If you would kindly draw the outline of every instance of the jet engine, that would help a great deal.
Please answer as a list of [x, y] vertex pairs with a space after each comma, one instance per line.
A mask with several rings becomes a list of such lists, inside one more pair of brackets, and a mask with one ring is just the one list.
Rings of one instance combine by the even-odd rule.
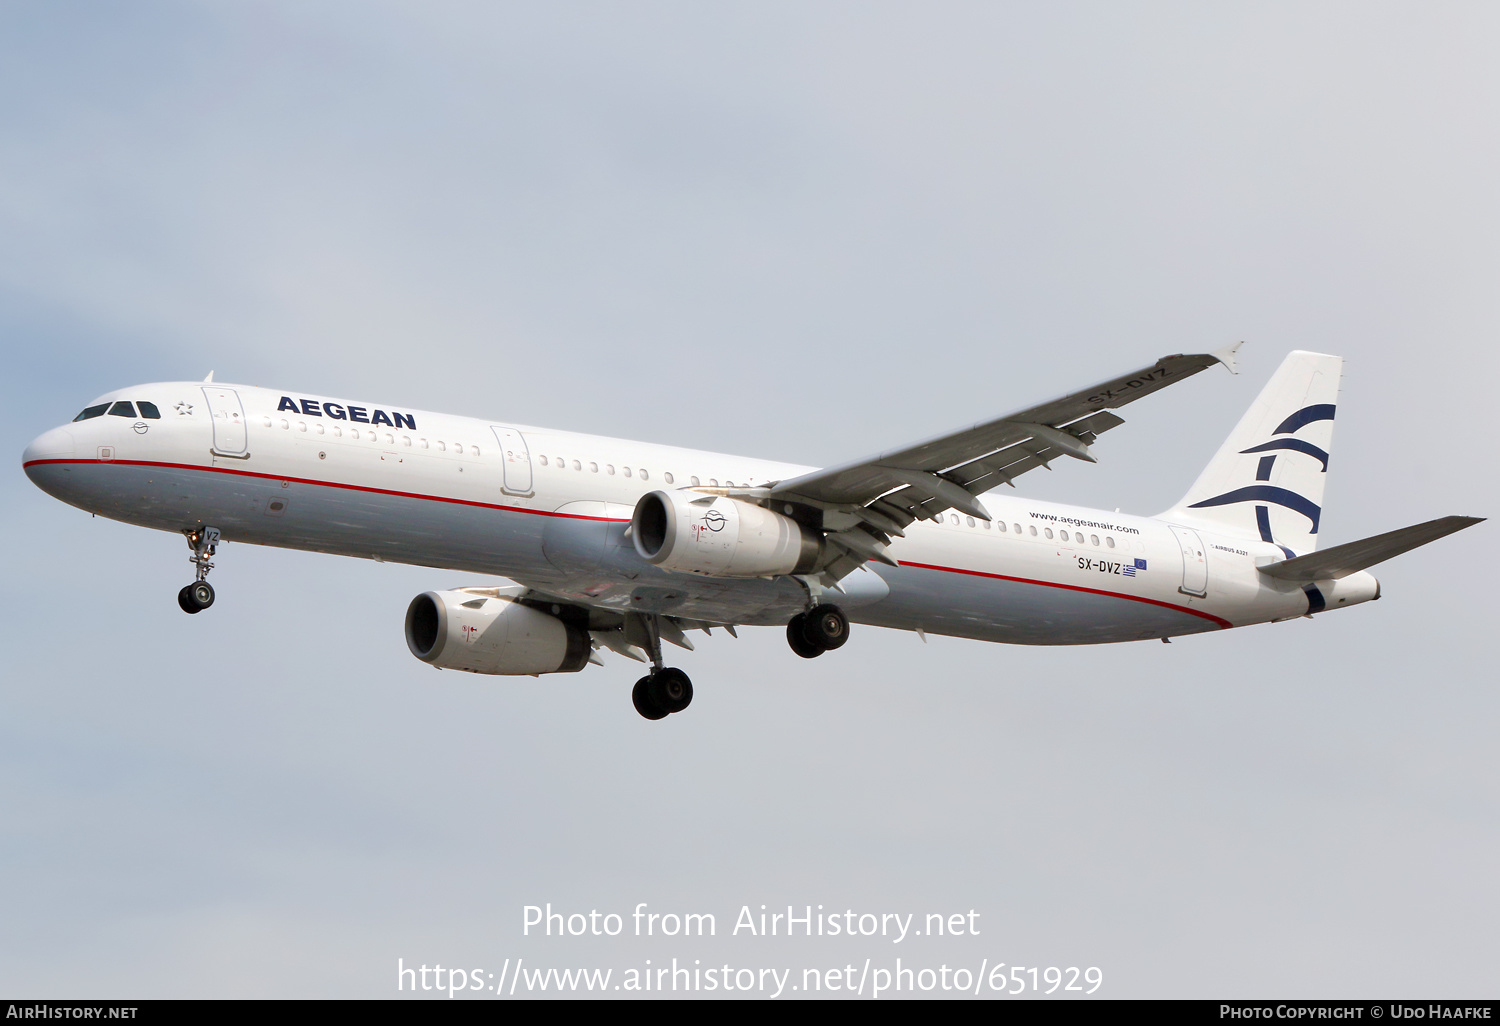
[[412, 655], [441, 668], [500, 675], [528, 675], [581, 670], [587, 663], [593, 647], [588, 632], [584, 626], [565, 623], [561, 618], [497, 593], [498, 589], [475, 588], [423, 593], [412, 600], [405, 618], [405, 637]]
[[637, 502], [631, 522], [631, 538], [640, 557], [664, 569], [716, 577], [750, 578], [811, 572], [817, 566], [824, 544], [821, 535], [791, 518], [731, 497], [686, 491], [652, 491]]

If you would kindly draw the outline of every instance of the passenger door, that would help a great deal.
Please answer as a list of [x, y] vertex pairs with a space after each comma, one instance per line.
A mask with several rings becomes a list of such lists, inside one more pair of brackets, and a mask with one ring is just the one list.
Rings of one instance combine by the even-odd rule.
[[1189, 595], [1201, 597], [1206, 596], [1207, 579], [1206, 550], [1197, 531], [1187, 528], [1169, 525], [1178, 543], [1182, 555], [1183, 565], [1183, 579], [1179, 591]]
[[246, 422], [241, 401], [236, 390], [214, 386], [202, 388], [212, 421], [214, 437], [213, 454], [239, 459], [248, 459]]
[[519, 496], [529, 496], [533, 494], [532, 465], [527, 442], [521, 432], [512, 428], [491, 425], [499, 445], [503, 464], [503, 478], [502, 489], [507, 494]]

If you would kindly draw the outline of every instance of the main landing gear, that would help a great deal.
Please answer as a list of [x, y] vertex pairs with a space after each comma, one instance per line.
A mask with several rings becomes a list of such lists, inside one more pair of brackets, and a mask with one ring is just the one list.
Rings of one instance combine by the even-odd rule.
[[200, 527], [183, 531], [193, 554], [190, 560], [196, 567], [196, 582], [182, 588], [178, 595], [179, 606], [187, 613], [195, 614], [209, 608], [215, 600], [214, 588], [205, 579], [214, 565], [208, 560], [215, 554], [221, 531], [212, 527]]
[[640, 644], [647, 652], [651, 661], [652, 673], [640, 679], [634, 686], [631, 699], [638, 713], [648, 720], [658, 720], [687, 708], [693, 697], [693, 686], [687, 675], [679, 669], [663, 666], [660, 625], [655, 616], [648, 614], [630, 614], [627, 618], [626, 631], [632, 642]]
[[787, 636], [790, 647], [799, 656], [810, 659], [840, 647], [847, 641], [849, 634], [849, 621], [839, 608], [826, 603], [792, 618], [787, 625]]
[[693, 698], [693, 687], [687, 675], [679, 669], [667, 667], [658, 670], [636, 682], [632, 692], [632, 699], [637, 712], [647, 720], [658, 720], [687, 708]]

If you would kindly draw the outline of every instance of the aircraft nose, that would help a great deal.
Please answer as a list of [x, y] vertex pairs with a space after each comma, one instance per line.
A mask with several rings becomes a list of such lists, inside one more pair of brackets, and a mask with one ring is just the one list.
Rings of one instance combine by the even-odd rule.
[[73, 457], [76, 451], [74, 439], [69, 429], [59, 427], [48, 431], [33, 439], [26, 447], [23, 453], [23, 466], [28, 466], [35, 462], [56, 459], [68, 459]]

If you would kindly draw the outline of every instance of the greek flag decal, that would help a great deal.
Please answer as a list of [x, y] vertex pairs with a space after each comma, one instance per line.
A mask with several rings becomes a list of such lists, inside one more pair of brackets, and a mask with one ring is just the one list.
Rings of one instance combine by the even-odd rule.
[[1125, 576], [1130, 577], [1136, 576], [1137, 572], [1146, 570], [1147, 566], [1147, 560], [1140, 558], [1135, 558], [1132, 563], [1127, 563], [1122, 567], [1122, 571]]

